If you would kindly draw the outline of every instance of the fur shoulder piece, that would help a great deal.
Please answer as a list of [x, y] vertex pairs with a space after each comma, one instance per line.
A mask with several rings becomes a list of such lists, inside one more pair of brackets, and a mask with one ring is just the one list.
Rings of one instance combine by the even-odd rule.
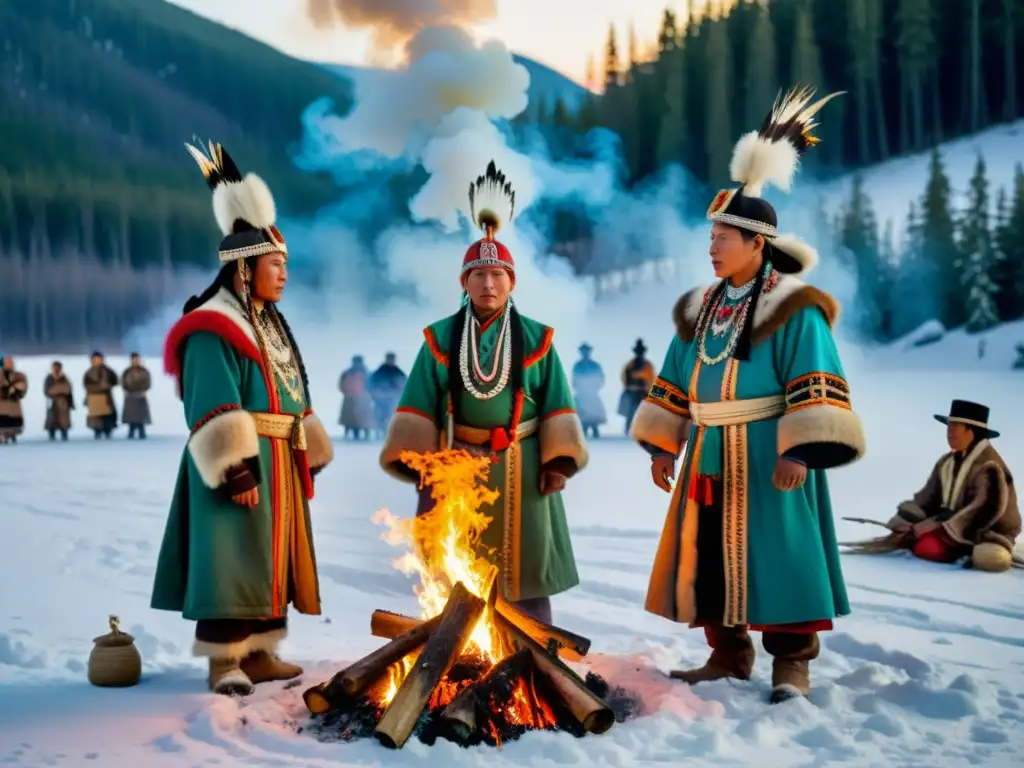
[[[801, 310], [811, 306], [821, 310], [830, 327], [834, 327], [841, 308], [837, 300], [829, 294], [815, 287], [808, 285], [795, 276], [779, 274], [776, 284], [761, 294], [755, 311], [752, 340], [753, 344], [761, 343], [769, 338]], [[703, 306], [719, 283], [689, 291], [678, 300], [673, 311], [673, 317], [677, 332], [682, 341], [689, 343], [694, 339], [698, 317]]]
[[164, 369], [167, 374], [179, 378], [181, 370], [181, 347], [193, 333], [206, 332], [216, 334], [242, 355], [262, 365], [262, 359], [253, 329], [248, 319], [224, 288], [199, 307], [181, 317], [169, 333], [164, 344]]

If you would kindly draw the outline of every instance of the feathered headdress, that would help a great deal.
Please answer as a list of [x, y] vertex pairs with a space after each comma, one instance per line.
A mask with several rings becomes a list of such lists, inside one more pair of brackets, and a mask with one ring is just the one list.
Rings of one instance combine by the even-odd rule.
[[236, 164], [220, 144], [208, 143], [208, 149], [188, 143], [184, 145], [196, 162], [213, 192], [213, 208], [216, 221], [224, 237], [219, 250], [220, 260], [226, 262], [273, 252], [287, 253], [287, 246], [276, 225], [276, 206], [273, 196], [265, 182], [254, 173], [249, 173], [243, 178]]
[[817, 252], [809, 245], [790, 235], [778, 235], [777, 216], [773, 207], [760, 197], [765, 187], [771, 184], [788, 193], [801, 157], [806, 150], [821, 141], [811, 133], [819, 125], [816, 116], [823, 106], [842, 92], [836, 92], [813, 102], [814, 88], [797, 86], [778, 96], [759, 129], [743, 135], [735, 146], [730, 165], [731, 180], [741, 184], [741, 188], [720, 190], [715, 196], [707, 212], [707, 218], [763, 235], [771, 245], [773, 264], [782, 273], [803, 273], [812, 268], [818, 260]]
[[470, 246], [464, 257], [461, 278], [464, 285], [469, 272], [476, 268], [499, 267], [508, 270], [514, 281], [515, 265], [511, 254], [505, 245], [495, 240], [494, 236], [503, 224], [511, 221], [515, 215], [515, 192], [510, 182], [491, 159], [484, 174], [478, 177], [469, 187], [470, 212], [474, 223], [484, 231], [484, 237]]

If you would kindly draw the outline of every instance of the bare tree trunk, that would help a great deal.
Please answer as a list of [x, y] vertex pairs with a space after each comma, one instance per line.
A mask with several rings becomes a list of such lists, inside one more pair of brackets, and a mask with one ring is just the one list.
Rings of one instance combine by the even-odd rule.
[[1003, 112], [1003, 120], [1012, 122], [1017, 116], [1017, 82], [1016, 43], [1014, 10], [1015, 0], [1004, 0], [1003, 4], [1004, 14], [1003, 24], [1004, 28], [1005, 93]]
[[971, 134], [980, 130], [982, 118], [981, 101], [982, 88], [981, 79], [980, 20], [980, 8], [981, 0], [971, 0], [970, 42], [969, 46], [970, 66], [970, 102], [969, 126]]

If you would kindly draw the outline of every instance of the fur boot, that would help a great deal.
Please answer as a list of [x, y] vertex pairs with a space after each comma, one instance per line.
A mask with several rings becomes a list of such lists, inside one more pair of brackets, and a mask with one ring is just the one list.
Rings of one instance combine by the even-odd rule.
[[274, 654], [265, 650], [258, 650], [243, 659], [240, 666], [242, 671], [247, 675], [253, 684], [271, 681], [288, 680], [294, 679], [303, 673], [303, 669], [299, 666], [282, 661]]
[[809, 663], [819, 655], [820, 643], [816, 633], [801, 634], [793, 633], [765, 632], [763, 638], [764, 647], [773, 657], [772, 683], [773, 689], [769, 700], [774, 704], [809, 695], [810, 691], [810, 678]]
[[209, 672], [208, 681], [210, 690], [215, 693], [230, 696], [245, 696], [251, 694], [254, 689], [252, 681], [240, 667], [239, 659], [209, 657]]
[[745, 627], [710, 626], [705, 628], [705, 635], [712, 652], [706, 663], [701, 667], [690, 670], [672, 670], [669, 677], [691, 684], [729, 678], [743, 680], [749, 680], [753, 668], [755, 652], [751, 638]]

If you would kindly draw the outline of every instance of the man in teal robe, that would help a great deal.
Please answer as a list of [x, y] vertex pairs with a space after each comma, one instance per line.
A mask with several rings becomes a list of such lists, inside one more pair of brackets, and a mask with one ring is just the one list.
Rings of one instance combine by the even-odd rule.
[[676, 333], [657, 379], [636, 415], [631, 435], [652, 454], [652, 480], [667, 491], [679, 455], [683, 460], [652, 571], [646, 603], [648, 611], [704, 629], [712, 653], [703, 668], [672, 673], [689, 684], [726, 677], [748, 679], [753, 669], [754, 649], [748, 630], [762, 630], [764, 647], [773, 657], [772, 702], [809, 693], [809, 662], [819, 655], [818, 631], [832, 629], [832, 618], [849, 614], [825, 470], [846, 464], [863, 455], [864, 438], [831, 331], [839, 308], [834, 299], [796, 277], [809, 271], [818, 257], [811, 247], [791, 236], [778, 234], [775, 210], [757, 195], [766, 182], [788, 185], [787, 164], [812, 142], [807, 123], [822, 102], [809, 106], [810, 92], [790, 92], [776, 110], [787, 122], [779, 125], [775, 111], [761, 131], [742, 137], [733, 160], [733, 175], [744, 188], [719, 192], [707, 213], [713, 223], [710, 255], [720, 283], [686, 293], [675, 308]]

